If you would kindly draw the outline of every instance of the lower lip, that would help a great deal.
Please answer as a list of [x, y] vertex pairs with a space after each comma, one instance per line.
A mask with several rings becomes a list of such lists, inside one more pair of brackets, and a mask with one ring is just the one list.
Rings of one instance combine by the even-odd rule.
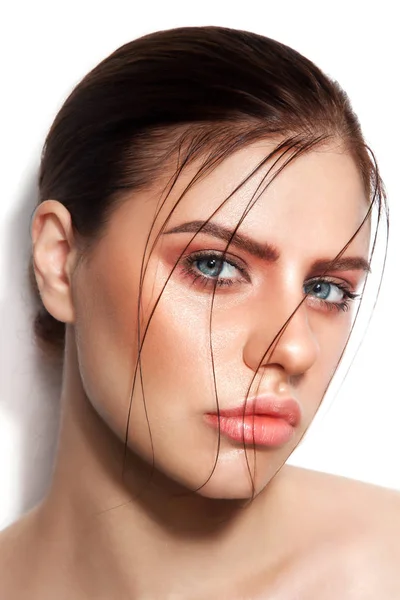
[[270, 447], [278, 447], [283, 445], [290, 441], [294, 433], [294, 428], [284, 419], [276, 417], [264, 415], [252, 415], [228, 417], [208, 414], [204, 416], [207, 423], [216, 429], [220, 428], [221, 433], [232, 440], [252, 445], [252, 444]]

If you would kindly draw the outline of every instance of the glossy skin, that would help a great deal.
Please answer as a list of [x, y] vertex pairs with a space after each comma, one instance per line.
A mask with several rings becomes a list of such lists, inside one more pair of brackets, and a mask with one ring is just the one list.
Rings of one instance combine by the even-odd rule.
[[[233, 246], [228, 255], [247, 271], [248, 282], [237, 269], [223, 267], [235, 276], [233, 285], [218, 288], [213, 306], [212, 337], [216, 379], [220, 408], [227, 408], [242, 403], [260, 360], [276, 334], [303, 297], [303, 284], [319, 274], [311, 267], [316, 260], [334, 258], [357, 229], [365, 216], [367, 204], [361, 180], [352, 161], [345, 154], [320, 151], [299, 159], [276, 179], [269, 192], [262, 195], [241, 226], [239, 232], [262, 245], [271, 244], [281, 256], [275, 261], [260, 260]], [[215, 463], [218, 435], [204, 423], [204, 413], [216, 409], [210, 354], [209, 325], [212, 287], [188, 274], [180, 263], [169, 281], [151, 321], [142, 355], [142, 372], [156, 465], [166, 475], [189, 489], [197, 489], [208, 479]], [[86, 264], [82, 264], [74, 273], [74, 305], [63, 305], [61, 317], [67, 314], [75, 323], [80, 370], [90, 402], [122, 440], [125, 433], [129, 395], [136, 357], [137, 334], [135, 322], [141, 262], [148, 233], [154, 218], [155, 202], [137, 198], [123, 205], [114, 216], [107, 233]], [[274, 452], [257, 452], [258, 478], [255, 482], [256, 491], [260, 491], [290, 454], [313, 417], [348, 336], [351, 318], [350, 311], [328, 310], [328, 306], [310, 297], [296, 313], [268, 362], [263, 380], [255, 380], [251, 390], [272, 393], [279, 397], [293, 396], [299, 403], [302, 411], [302, 421], [291, 443]], [[178, 206], [168, 224], [167, 231], [187, 222], [206, 220], [272, 147], [261, 144], [233, 156], [189, 192]], [[213, 498], [249, 498], [251, 491], [244, 450], [222, 438], [218, 461], [213, 477], [199, 493]], [[143, 286], [144, 325], [171, 270], [194, 233], [164, 234], [152, 254]], [[138, 385], [133, 396], [129, 433], [129, 447], [147, 461], [151, 460], [152, 453], [141, 393]], [[265, 171], [256, 177], [215, 215], [213, 221], [233, 230]], [[226, 243], [212, 236], [198, 234], [185, 254], [208, 250], [222, 252]], [[354, 290], [364, 274], [358, 270], [328, 273], [330, 277]], [[367, 258], [369, 233], [367, 225], [345, 255]], [[156, 233], [177, 197], [177, 192], [171, 196], [157, 222]], [[181, 190], [195, 172], [181, 180]]]
[[[348, 261], [322, 275], [320, 262], [334, 259], [359, 227], [368, 208], [362, 181], [352, 158], [335, 143], [298, 158], [280, 174], [247, 215], [237, 232], [264, 249], [264, 257], [254, 255], [241, 244], [230, 245], [220, 276], [231, 283], [217, 287], [212, 310], [212, 342], [216, 383], [221, 410], [242, 404], [250, 385], [250, 395], [269, 393], [279, 398], [294, 397], [301, 410], [301, 419], [290, 442], [277, 448], [247, 448], [221, 435], [205, 422], [204, 413], [217, 410], [210, 352], [211, 273], [227, 243], [211, 233], [199, 233], [185, 250], [194, 233], [172, 230], [190, 222], [206, 220], [273, 146], [268, 142], [260, 142], [232, 156], [190, 190], [178, 206], [152, 251], [143, 283], [141, 325], [142, 332], [165, 283], [165, 288], [151, 320], [142, 353], [142, 370], [150, 438], [140, 385], [134, 391], [128, 438], [129, 449], [124, 482], [120, 477], [130, 392], [137, 354], [137, 307], [141, 262], [159, 198], [159, 188], [131, 196], [114, 214], [103, 237], [81, 263], [66, 210], [56, 201], [45, 202], [37, 209], [32, 227], [36, 274], [45, 306], [58, 319], [68, 323], [62, 398], [64, 409], [56, 467], [51, 487], [42, 504], [4, 534], [5, 549], [35, 548], [35, 562], [12, 561], [7, 573], [22, 574], [30, 582], [31, 598], [68, 598], [67, 587], [76, 599], [86, 598], [239, 598], [346, 597], [349, 572], [368, 581], [370, 559], [368, 553], [348, 570], [349, 560], [361, 546], [366, 526], [388, 546], [389, 520], [369, 521], [368, 511], [360, 511], [358, 497], [374, 506], [386, 503], [386, 519], [399, 504], [389, 492], [368, 491], [371, 487], [283, 466], [313, 419], [349, 335], [353, 311], [344, 309], [346, 292], [355, 293], [364, 279], [370, 232], [367, 222], [341, 258]], [[213, 218], [213, 224], [234, 229], [266, 169], [262, 168]], [[194, 165], [181, 177], [157, 219], [150, 239], [154, 241], [161, 224], [195, 171]], [[271, 353], [261, 360], [276, 334], [303, 298], [305, 291], [309, 292]], [[15, 582], [5, 587], [10, 598], [19, 598]], [[245, 510], [242, 503], [252, 496], [252, 478], [256, 498]], [[330, 577], [336, 586], [322, 591]], [[153, 452], [156, 469], [149, 481]], [[338, 503], [337, 490], [348, 500]], [[170, 274], [183, 251], [185, 256]]]

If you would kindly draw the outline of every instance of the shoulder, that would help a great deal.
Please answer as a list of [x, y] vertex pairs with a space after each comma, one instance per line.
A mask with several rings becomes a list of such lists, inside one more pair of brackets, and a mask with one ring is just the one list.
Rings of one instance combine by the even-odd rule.
[[400, 492], [390, 489], [340, 476], [294, 467], [288, 467], [291, 484], [298, 489], [305, 518], [313, 532], [311, 546], [317, 555], [324, 556], [325, 551], [330, 558], [332, 567], [332, 579], [341, 573], [351, 589], [351, 598], [378, 598], [382, 600], [400, 599]]
[[335, 526], [349, 532], [378, 535], [379, 531], [385, 540], [387, 536], [400, 546], [400, 491], [379, 486], [345, 477], [297, 467], [287, 466], [287, 471], [293, 491], [297, 490], [298, 497], [303, 508], [312, 511], [317, 524], [335, 522]]
[[27, 581], [29, 580], [30, 569], [33, 559], [35, 546], [33, 536], [33, 524], [36, 510], [31, 510], [16, 521], [8, 526], [0, 532], [0, 599], [6, 598], [10, 600], [16, 599], [22, 597], [22, 590], [26, 590]]
[[375, 506], [384, 506], [397, 512], [400, 507], [400, 491], [337, 475], [289, 465], [285, 465], [285, 477], [290, 481], [290, 485], [294, 486], [312, 502], [313, 498], [319, 502], [323, 501], [324, 507], [328, 510], [333, 507], [337, 510], [338, 506], [346, 512], [352, 512], [357, 507], [357, 514], [364, 514], [371, 518], [385, 515], [371, 514], [368, 508]]

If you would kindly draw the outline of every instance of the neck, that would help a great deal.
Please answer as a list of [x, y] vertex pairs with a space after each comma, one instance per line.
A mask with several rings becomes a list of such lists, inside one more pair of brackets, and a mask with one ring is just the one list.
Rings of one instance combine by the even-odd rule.
[[[199, 594], [201, 584], [211, 586], [214, 591], [232, 578], [232, 572], [244, 580], [253, 572], [270, 565], [272, 570], [279, 559], [279, 549], [282, 538], [282, 522], [288, 522], [282, 515], [282, 494], [286, 495], [284, 470], [251, 502], [210, 499], [184, 489], [129, 452], [122, 478], [124, 445], [103, 421], [86, 397], [76, 366], [76, 357], [67, 352], [64, 366], [62, 396], [62, 418], [57, 459], [51, 486], [37, 513], [37, 535], [40, 541], [35, 550], [38, 564], [46, 564], [46, 573], [54, 572], [54, 586], [70, 585], [73, 580], [84, 597], [107, 597], [151, 598], [166, 597], [166, 589], [175, 594], [178, 587], [183, 597], [189, 598], [193, 589]], [[49, 547], [55, 548], [49, 555]], [[80, 599], [78, 591], [74, 597]]]

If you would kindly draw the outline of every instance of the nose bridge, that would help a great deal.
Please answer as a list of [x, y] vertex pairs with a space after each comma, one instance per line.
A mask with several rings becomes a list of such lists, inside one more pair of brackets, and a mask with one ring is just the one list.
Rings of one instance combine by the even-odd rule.
[[255, 371], [260, 365], [277, 364], [284, 368], [290, 375], [299, 375], [307, 371], [315, 361], [319, 352], [319, 348], [317, 340], [309, 322], [307, 307], [298, 293], [294, 296], [276, 297], [273, 303], [268, 303], [264, 301], [263, 306], [259, 305], [254, 314], [254, 319], [244, 351], [244, 359], [247, 365]]

